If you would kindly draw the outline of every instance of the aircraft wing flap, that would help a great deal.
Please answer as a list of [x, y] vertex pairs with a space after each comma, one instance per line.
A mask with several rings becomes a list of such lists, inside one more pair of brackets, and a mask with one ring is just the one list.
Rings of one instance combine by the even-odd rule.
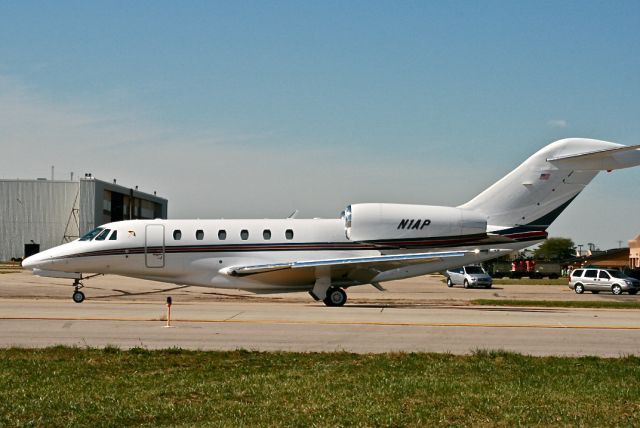
[[427, 262], [444, 258], [455, 257], [461, 257], [468, 254], [478, 253], [480, 251], [474, 250], [463, 250], [459, 251], [432, 252], [422, 253], [399, 254], [345, 258], [304, 261], [295, 261], [283, 263], [264, 264], [260, 265], [236, 266], [228, 267], [220, 270], [221, 273], [231, 276], [244, 276], [262, 273], [273, 272], [281, 270], [316, 267], [353, 267], [370, 266], [382, 264], [407, 263], [415, 262], [413, 263]]

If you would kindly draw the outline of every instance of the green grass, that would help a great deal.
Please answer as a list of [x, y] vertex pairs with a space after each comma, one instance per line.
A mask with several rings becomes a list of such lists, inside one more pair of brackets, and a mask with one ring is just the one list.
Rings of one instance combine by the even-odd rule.
[[498, 352], [480, 352], [469, 357], [437, 354], [403, 354], [357, 355], [346, 353], [317, 353], [201, 352], [177, 350], [149, 351], [140, 348], [123, 352], [111, 346], [102, 350], [57, 347], [41, 350], [13, 349], [0, 350], [0, 426], [228, 426], [497, 426], [547, 426], [552, 425], [631, 426], [640, 424], [640, 359], [632, 356], [617, 359], [583, 358], [538, 358]]
[[469, 302], [470, 304], [475, 305], [501, 306], [552, 307], [577, 308], [592, 308], [615, 309], [640, 309], [640, 301], [620, 301], [616, 302], [610, 301], [559, 301], [537, 300], [520, 300], [498, 299], [477, 299]]

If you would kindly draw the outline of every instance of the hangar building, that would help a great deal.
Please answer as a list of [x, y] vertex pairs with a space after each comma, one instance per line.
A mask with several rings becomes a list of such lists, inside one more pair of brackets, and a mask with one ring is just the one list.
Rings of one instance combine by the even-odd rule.
[[138, 191], [136, 187], [130, 188], [96, 179], [88, 174], [83, 179], [66, 181], [41, 179], [29, 180], [0, 180], [0, 261], [23, 258], [36, 253], [73, 240], [101, 224], [128, 219], [140, 219], [167, 218], [168, 200], [158, 196]]

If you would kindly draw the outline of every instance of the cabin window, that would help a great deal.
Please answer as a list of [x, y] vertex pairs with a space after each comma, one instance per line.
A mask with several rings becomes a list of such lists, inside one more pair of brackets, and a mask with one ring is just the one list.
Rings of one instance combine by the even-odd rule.
[[249, 234], [248, 230], [241, 230], [241, 231], [240, 235], [242, 240], [247, 240], [249, 238]]
[[182, 234], [181, 230], [174, 230], [173, 233], [173, 239], [176, 240], [180, 240], [182, 235]]
[[107, 237], [109, 234], [111, 230], [109, 229], [105, 229], [94, 239], [97, 241], [104, 241]]
[[271, 238], [271, 231], [267, 229], [263, 230], [263, 239], [266, 240], [270, 240]]
[[80, 238], [80, 241], [90, 241], [101, 232], [105, 229], [100, 227], [95, 229], [87, 233]]
[[117, 230], [114, 230], [109, 238], [109, 240], [117, 240]]
[[221, 240], [225, 240], [227, 235], [227, 234], [225, 230], [219, 230], [218, 233], [218, 239]]
[[204, 236], [204, 231], [202, 230], [197, 230], [196, 233], [196, 239], [199, 240], [203, 240]]
[[294, 233], [292, 229], [287, 229], [285, 232], [285, 236], [287, 240], [292, 240], [294, 236]]

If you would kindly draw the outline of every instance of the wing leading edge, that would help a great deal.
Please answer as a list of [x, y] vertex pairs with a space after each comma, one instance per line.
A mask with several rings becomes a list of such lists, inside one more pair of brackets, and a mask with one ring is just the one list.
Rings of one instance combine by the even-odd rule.
[[[292, 269], [322, 267], [375, 267], [382, 270], [386, 267], [391, 268], [401, 264], [427, 263], [445, 258], [460, 257], [471, 254], [479, 254], [481, 250], [464, 250], [460, 251], [452, 251], [387, 255], [345, 258], [304, 261], [297, 261], [256, 265], [238, 266], [225, 267], [219, 271], [223, 274], [237, 277]], [[512, 250], [482, 250], [484, 251], [499, 252]]]

